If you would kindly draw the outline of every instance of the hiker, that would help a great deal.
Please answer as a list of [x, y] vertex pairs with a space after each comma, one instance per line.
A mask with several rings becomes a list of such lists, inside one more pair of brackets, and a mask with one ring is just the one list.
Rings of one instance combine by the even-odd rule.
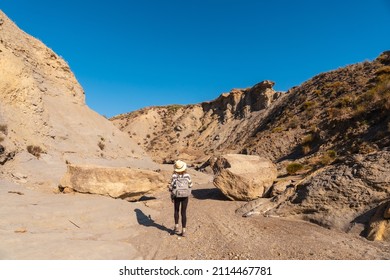
[[186, 237], [186, 230], [187, 218], [186, 213], [190, 194], [191, 194], [192, 183], [190, 175], [186, 172], [187, 164], [181, 160], [177, 160], [174, 165], [174, 171], [170, 182], [168, 187], [171, 194], [171, 199], [174, 204], [174, 217], [175, 225], [173, 230], [175, 234], [179, 234], [179, 210], [181, 214], [182, 228], [181, 236]]

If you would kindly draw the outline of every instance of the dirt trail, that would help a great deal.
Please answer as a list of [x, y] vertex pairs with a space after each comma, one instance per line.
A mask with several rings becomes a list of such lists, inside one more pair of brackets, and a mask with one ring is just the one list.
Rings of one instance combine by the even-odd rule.
[[[161, 192], [156, 195], [155, 199], [144, 201], [147, 210], [137, 212], [138, 228], [138, 235], [134, 246], [142, 255], [142, 259], [154, 259], [165, 260], [180, 259], [184, 260], [199, 259], [212, 259], [216, 260], [237, 259], [272, 259], [277, 260], [298, 259], [346, 259], [359, 260], [390, 259], [390, 244], [369, 241], [355, 234], [348, 234], [326, 229], [308, 222], [277, 218], [256, 216], [245, 218], [235, 214], [235, 210], [245, 202], [236, 202], [227, 200], [220, 191], [213, 186], [211, 182], [203, 182], [195, 186], [188, 207], [188, 236], [183, 238], [177, 235], [171, 235], [171, 230], [173, 226], [173, 207], [168, 192]], [[160, 213], [154, 216], [149, 214], [148, 209], [154, 213]]]
[[229, 201], [212, 185], [210, 176], [193, 173], [194, 188], [188, 210], [188, 236], [184, 238], [170, 233], [173, 226], [173, 207], [168, 191], [162, 191], [154, 195], [153, 199], [136, 202], [129, 202], [96, 195], [72, 193], [68, 194], [43, 193], [0, 180], [0, 212], [2, 219], [0, 223], [0, 259], [101, 259], [188, 260], [265, 259], [269, 260], [328, 259], [348, 259], [359, 260], [390, 259], [390, 243], [372, 242], [360, 237], [357, 233], [349, 234], [329, 230], [307, 222], [276, 218], [256, 216], [244, 218], [234, 213], [244, 202]]

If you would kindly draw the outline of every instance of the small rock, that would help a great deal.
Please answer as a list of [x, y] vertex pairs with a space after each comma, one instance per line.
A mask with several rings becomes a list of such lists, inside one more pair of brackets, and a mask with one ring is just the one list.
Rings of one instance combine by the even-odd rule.
[[174, 130], [177, 131], [182, 131], [183, 129], [183, 127], [179, 125], [178, 125], [174, 127]]
[[8, 193], [16, 194], [20, 195], [24, 195], [24, 193], [17, 191], [8, 191]]
[[15, 179], [19, 180], [23, 179], [27, 179], [27, 176], [20, 173], [13, 173], [11, 174]]
[[14, 233], [26, 233], [27, 231], [27, 229], [25, 228], [19, 228], [15, 230]]

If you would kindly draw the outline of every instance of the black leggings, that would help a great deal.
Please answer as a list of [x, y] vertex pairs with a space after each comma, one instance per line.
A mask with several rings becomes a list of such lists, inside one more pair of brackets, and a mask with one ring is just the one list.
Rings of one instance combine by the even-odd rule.
[[181, 204], [181, 208], [182, 226], [184, 228], [186, 228], [187, 220], [186, 214], [189, 198], [187, 197], [183, 197], [179, 198], [174, 198], [174, 216], [175, 224], [179, 224], [179, 212], [180, 206]]

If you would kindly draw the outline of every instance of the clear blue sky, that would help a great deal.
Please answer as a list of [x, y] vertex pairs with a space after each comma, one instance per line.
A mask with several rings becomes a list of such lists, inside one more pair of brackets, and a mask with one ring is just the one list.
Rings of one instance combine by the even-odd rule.
[[390, 0], [321, 0], [317, 1], [269, 0], [131, 0], [69, 0], [65, 1], [39, 0], [1, 0], [0, 7], [21, 29], [39, 39], [67, 61], [86, 92], [86, 103], [97, 112], [108, 117], [153, 105], [188, 104], [211, 100], [233, 88], [246, 88], [266, 79], [276, 81], [275, 90], [287, 90], [322, 72], [332, 70], [349, 64], [375, 59], [383, 50], [390, 50]]

